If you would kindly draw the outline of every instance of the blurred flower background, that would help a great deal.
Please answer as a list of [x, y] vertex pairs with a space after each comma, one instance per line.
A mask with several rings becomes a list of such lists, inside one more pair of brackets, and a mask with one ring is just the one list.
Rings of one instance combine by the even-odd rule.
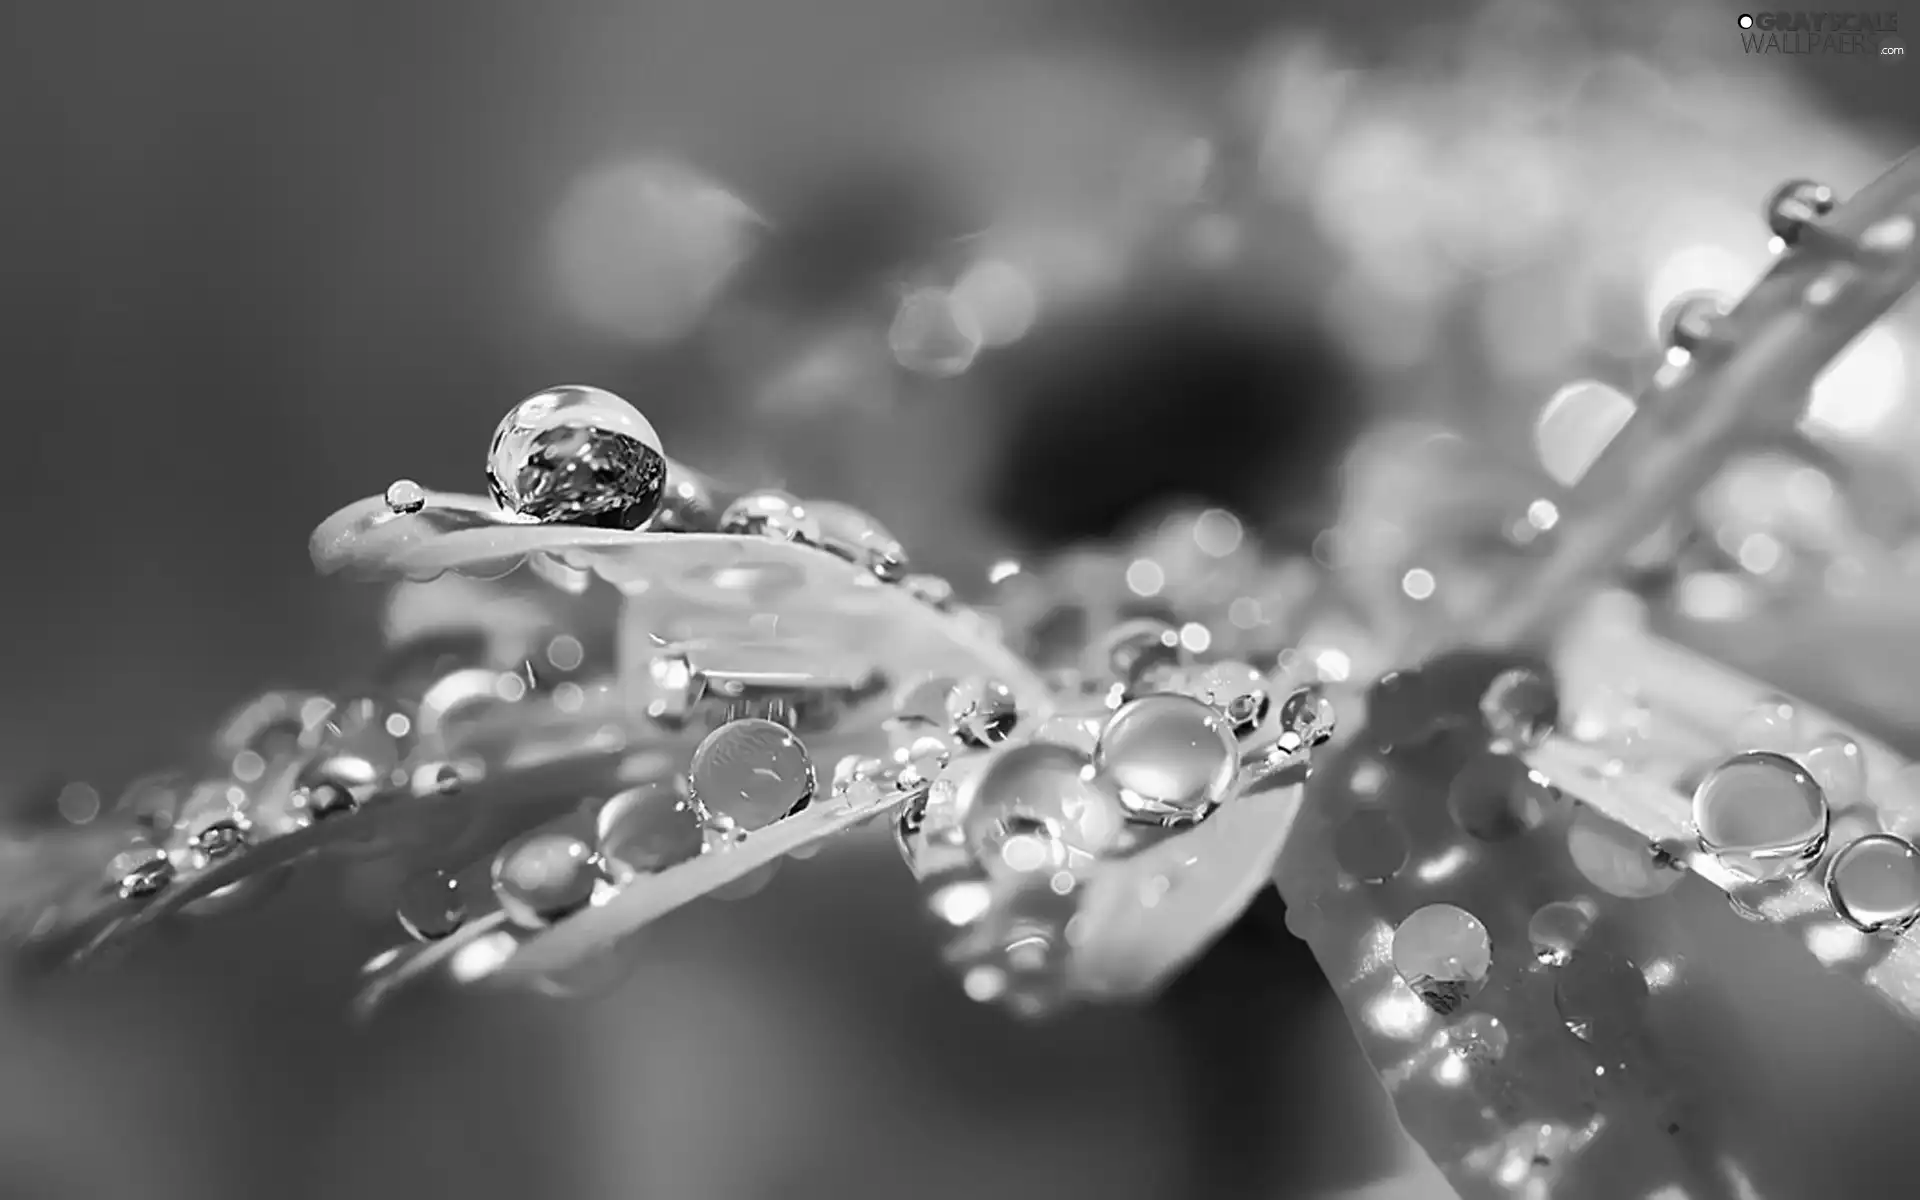
[[[880, 514], [928, 568], [984, 586], [990, 561], [1114, 534], [1176, 499], [1230, 507], [1260, 536], [1349, 570], [1376, 608], [1448, 601], [1445, 547], [1480, 530], [1537, 491], [1659, 364], [1659, 316], [1687, 293], [1742, 290], [1771, 260], [1758, 202], [1790, 175], [1856, 188], [1914, 140], [1915, 77], [1870, 63], [1742, 57], [1729, 8], [1695, 3], [1417, 5], [876, 0], [592, 0], [563, 4], [73, 3], [14, 6], [0, 50], [11, 184], [0, 197], [11, 394], [3, 493], [13, 517], [0, 785], [22, 824], [85, 824], [129, 779], [192, 744], [236, 698], [281, 681], [328, 683], [377, 652], [379, 593], [313, 577], [305, 535], [327, 512], [396, 478], [478, 491], [487, 431], [514, 400], [558, 381], [600, 384], [638, 404], [676, 456], [727, 478], [842, 499]], [[0, 1025], [0, 1195], [65, 1196], [1334, 1196], [1415, 1170], [1310, 961], [1266, 902], [1198, 969], [1153, 1006], [1019, 1029], [959, 998], [921, 937], [897, 864], [832, 858], [786, 872], [773, 902], [706, 906], [662, 928], [617, 1000], [567, 1011], [490, 1002], [412, 1015], [352, 1036], [336, 1017], [369, 933], [328, 916], [338, 898], [312, 888], [99, 977], [22, 997]], [[1756, 669], [1795, 673], [1749, 620], [1809, 561], [1829, 591], [1906, 544], [1920, 457], [1912, 312], [1872, 330], [1830, 369], [1782, 462], [1744, 465], [1702, 503], [1707, 546], [1674, 584], [1675, 620]], [[1839, 702], [1912, 736], [1911, 685], [1850, 676]], [[1860, 615], [1885, 653], [1888, 604]]]

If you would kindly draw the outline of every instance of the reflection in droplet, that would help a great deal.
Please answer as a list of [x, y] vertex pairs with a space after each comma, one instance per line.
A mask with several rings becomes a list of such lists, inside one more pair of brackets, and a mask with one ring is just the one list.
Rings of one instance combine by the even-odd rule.
[[1529, 920], [1528, 936], [1537, 960], [1544, 965], [1554, 968], [1565, 965], [1589, 933], [1596, 915], [1595, 906], [1584, 900], [1550, 902], [1538, 908]]
[[1121, 623], [1110, 630], [1094, 645], [1089, 654], [1087, 672], [1091, 678], [1109, 680], [1120, 685], [1128, 699], [1146, 692], [1166, 690], [1186, 660], [1178, 629], [1169, 623], [1151, 618], [1135, 618]]
[[1736, 874], [1755, 880], [1775, 879], [1805, 871], [1825, 846], [1829, 820], [1828, 806], [1821, 788], [1801, 765], [1780, 754], [1760, 751], [1738, 754], [1709, 770], [1694, 791], [1691, 814], [1703, 848]]
[[1465, 762], [1449, 786], [1447, 806], [1457, 825], [1471, 836], [1488, 842], [1508, 840], [1530, 831], [1542, 822], [1553, 794], [1545, 779], [1518, 759], [1505, 754], [1483, 753]]
[[1017, 871], [1054, 870], [1073, 863], [1076, 858], [1097, 857], [1113, 847], [1121, 832], [1125, 814], [1119, 797], [1110, 785], [1097, 777], [1089, 758], [1069, 748], [1036, 742], [1014, 746], [999, 753], [986, 767], [966, 781], [958, 795], [963, 835], [978, 860], [990, 868], [1008, 867]]
[[1192, 821], [1204, 816], [1225, 799], [1233, 784], [1238, 766], [1237, 742], [1227, 720], [1218, 711], [1188, 697], [1175, 694], [1157, 694], [1129, 702], [1117, 711], [1098, 739], [1094, 761], [1098, 773], [1117, 789], [1125, 806], [1136, 815], [1166, 822]]
[[1271, 708], [1271, 697], [1265, 675], [1248, 663], [1224, 661], [1210, 664], [1192, 675], [1183, 690], [1226, 716], [1235, 735], [1243, 738], [1252, 734], [1265, 723]]
[[820, 546], [872, 571], [876, 577], [889, 581], [898, 581], [907, 573], [907, 559], [903, 545], [873, 517], [849, 505], [831, 501], [810, 501], [805, 505], [806, 513], [816, 524]]
[[1658, 854], [1646, 838], [1584, 807], [1577, 809], [1568, 829], [1568, 851], [1573, 864], [1592, 884], [1608, 894], [1625, 898], [1646, 898], [1665, 893], [1678, 883], [1683, 872], [1663, 855]]
[[769, 489], [746, 493], [727, 506], [719, 519], [719, 531], [726, 534], [766, 537], [783, 541], [799, 541], [817, 545], [821, 539], [820, 529], [808, 509], [789, 493]]
[[1470, 1013], [1454, 1023], [1444, 1033], [1444, 1043], [1449, 1052], [1465, 1061], [1469, 1066], [1486, 1066], [1497, 1062], [1505, 1055], [1511, 1040], [1509, 1032], [1499, 1019], [1486, 1013]]
[[1398, 974], [1429, 1008], [1442, 1015], [1451, 1014], [1467, 1002], [1485, 982], [1491, 969], [1491, 941], [1485, 926], [1470, 913], [1453, 905], [1435, 904], [1417, 910], [1396, 927], [1392, 945], [1392, 960]]
[[1865, 798], [1867, 774], [1865, 757], [1858, 743], [1845, 734], [1833, 733], [1822, 737], [1797, 757], [1825, 794], [1830, 807], [1837, 809], [1857, 804]]
[[1539, 672], [1525, 668], [1515, 668], [1502, 673], [1494, 679], [1480, 701], [1480, 711], [1497, 745], [1523, 751], [1537, 748], [1558, 721], [1558, 698], [1553, 683]]
[[1018, 707], [1012, 690], [1001, 681], [985, 677], [975, 677], [960, 682], [948, 692], [946, 714], [948, 727], [963, 741], [975, 747], [992, 746], [1004, 741], [1012, 734], [1018, 721]]
[[804, 807], [813, 797], [816, 782], [813, 765], [804, 745], [784, 726], [757, 717], [730, 722], [713, 731], [695, 748], [688, 776], [693, 799], [708, 814], [728, 817], [746, 831], [762, 828]]
[[424, 489], [412, 480], [400, 479], [390, 484], [385, 491], [384, 500], [389, 510], [397, 514], [410, 514], [419, 512], [425, 505], [427, 497]]
[[1920, 852], [1903, 838], [1882, 834], [1860, 838], [1836, 853], [1828, 869], [1827, 883], [1828, 897], [1838, 915], [1854, 927], [1868, 933], [1897, 932], [1913, 924], [1920, 915]]
[[669, 780], [640, 785], [611, 797], [599, 810], [596, 821], [597, 850], [616, 882], [624, 883], [633, 876], [656, 872], [699, 855], [704, 847], [703, 819], [691, 802]]
[[138, 899], [155, 895], [170, 883], [175, 875], [174, 865], [165, 851], [153, 846], [140, 846], [122, 852], [114, 857], [108, 865], [107, 874], [112, 885], [122, 899]]
[[486, 459], [490, 494], [504, 510], [541, 522], [623, 529], [639, 529], [657, 512], [666, 483], [667, 464], [658, 435], [643, 414], [619, 397], [598, 388], [569, 386], [538, 393], [512, 408], [497, 427]]
[[1331, 739], [1336, 729], [1337, 715], [1333, 704], [1318, 685], [1310, 685], [1293, 691], [1282, 704], [1279, 716], [1283, 747], [1318, 747]]
[[1629, 961], [1614, 954], [1589, 948], [1577, 952], [1555, 974], [1555, 1005], [1568, 1030], [1608, 1057], [1622, 1057], [1643, 1029], [1649, 992], [1643, 972]]
[[521, 839], [503, 849], [493, 863], [492, 884], [501, 909], [514, 924], [531, 929], [539, 929], [587, 906], [601, 877], [591, 849], [581, 838], [558, 832], [539, 832]]
[[1346, 816], [1334, 830], [1332, 845], [1336, 863], [1345, 872], [1364, 883], [1380, 883], [1391, 879], [1405, 867], [1410, 853], [1408, 838], [1399, 821], [1388, 811], [1377, 809], [1363, 809]]
[[403, 929], [412, 937], [423, 942], [439, 940], [457, 931], [467, 917], [468, 909], [461, 879], [453, 873], [436, 871], [416, 877], [402, 886], [399, 894], [396, 916]]

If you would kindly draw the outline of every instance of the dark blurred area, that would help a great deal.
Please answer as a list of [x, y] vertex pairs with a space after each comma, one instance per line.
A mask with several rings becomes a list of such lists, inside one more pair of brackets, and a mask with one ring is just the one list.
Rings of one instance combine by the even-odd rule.
[[[512, 402], [554, 382], [594, 382], [633, 399], [676, 451], [726, 470], [763, 470], [875, 509], [938, 571], [1112, 534], [1171, 500], [1202, 500], [1250, 513], [1276, 543], [1303, 549], [1331, 509], [1342, 452], [1372, 414], [1401, 403], [1326, 325], [1318, 253], [1307, 247], [1269, 295], [1203, 272], [1099, 296], [982, 363], [951, 390], [802, 434], [741, 387], [741, 331], [784, 322], [780, 346], [886, 319], [887, 289], [980, 230], [990, 207], [942, 152], [947, 85], [1007, 55], [1093, 62], [1180, 110], [1211, 114], [1219, 80], [1254, 42], [1287, 22], [1343, 31], [1358, 53], [1384, 56], [1448, 17], [1424, 7], [906, 0], [609, 0], [572, 4], [16, 3], [0, 23], [0, 123], [10, 171], [0, 205], [11, 394], [0, 497], [12, 515], [5, 686], [0, 688], [0, 786], [26, 797], [50, 777], [115, 785], [189, 747], [237, 699], [282, 681], [324, 685], [377, 654], [376, 592], [315, 578], [305, 537], [328, 512], [397, 478], [478, 491], [487, 432]], [[1335, 1196], [1401, 1170], [1401, 1139], [1308, 952], [1284, 931], [1272, 895], [1154, 1004], [1027, 1029], [963, 999], [924, 938], [897, 863], [854, 855], [803, 863], [776, 883], [777, 903], [702, 904], [649, 939], [634, 987], [587, 1009], [449, 1004], [354, 1033], [338, 1020], [356, 967], [383, 937], [331, 917], [339, 897], [315, 884], [98, 974], [21, 994], [0, 1027], [0, 1197], [316, 1196], [846, 1197]], [[543, 253], [551, 216], [574, 179], [604, 160], [667, 153], [727, 181], [768, 223], [767, 243], [733, 290], [745, 308], [653, 347], [607, 338], [557, 313]], [[1915, 77], [1819, 66], [1818, 84], [1849, 119], [1912, 115]]]

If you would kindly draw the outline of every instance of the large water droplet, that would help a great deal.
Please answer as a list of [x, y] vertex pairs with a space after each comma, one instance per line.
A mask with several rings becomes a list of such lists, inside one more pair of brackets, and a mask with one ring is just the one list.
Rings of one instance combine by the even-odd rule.
[[503, 509], [534, 521], [638, 530], [658, 511], [666, 484], [667, 464], [659, 437], [642, 413], [616, 395], [593, 387], [567, 386], [544, 391], [521, 402], [506, 414], [495, 431], [486, 459], [490, 494]]
[[1830, 806], [1837, 809], [1857, 804], [1865, 798], [1867, 774], [1865, 757], [1858, 743], [1845, 734], [1831, 733], [1817, 740], [1813, 746], [1797, 757], [1823, 791]]
[[813, 797], [816, 781], [813, 765], [805, 746], [784, 726], [758, 717], [730, 722], [709, 734], [695, 749], [688, 774], [692, 797], [708, 814], [729, 818], [746, 831], [762, 828], [804, 807]]
[[1007, 867], [1018, 871], [1051, 870], [1106, 853], [1115, 845], [1123, 828], [1124, 808], [1113, 787], [1097, 776], [1089, 758], [1068, 747], [1028, 742], [1004, 750], [962, 786], [957, 797], [964, 837], [978, 860], [989, 867]]
[[657, 872], [701, 854], [705, 840], [704, 821], [692, 802], [681, 794], [671, 781], [647, 783], [615, 795], [600, 808], [596, 822], [598, 851], [616, 882], [624, 883], [633, 876]]
[[1649, 992], [1643, 972], [1627, 959], [1603, 951], [1587, 949], [1575, 953], [1555, 974], [1555, 1005], [1568, 1030], [1608, 1057], [1622, 1057], [1643, 1031]]
[[1380, 883], [1391, 879], [1405, 867], [1410, 851], [1407, 835], [1396, 817], [1384, 810], [1364, 809], [1350, 814], [1334, 830], [1332, 845], [1336, 863], [1345, 872], [1364, 883]]
[[1059, 713], [1045, 719], [1035, 727], [1032, 737], [1034, 741], [1071, 747], [1091, 757], [1097, 745], [1098, 738], [1108, 716], [1104, 707], [1098, 716]]
[[1539, 672], [1526, 668], [1515, 668], [1502, 673], [1494, 679], [1481, 699], [1480, 710], [1496, 743], [1506, 748], [1528, 750], [1536, 748], [1552, 730], [1558, 719], [1558, 698], [1553, 683]]
[[1794, 875], [1810, 867], [1827, 839], [1829, 813], [1824, 794], [1810, 774], [1795, 761], [1776, 753], [1757, 751], [1736, 755], [1708, 771], [1694, 791], [1691, 815], [1703, 848], [1735, 873], [1757, 881]]
[[1683, 872], [1656, 851], [1647, 838], [1583, 807], [1577, 810], [1568, 828], [1568, 851], [1574, 866], [1595, 886], [1608, 894], [1625, 898], [1646, 898], [1665, 893], [1678, 883]]
[[1237, 742], [1227, 720], [1216, 710], [1184, 695], [1158, 694], [1131, 701], [1118, 710], [1100, 735], [1094, 759], [1098, 772], [1118, 789], [1123, 802], [1133, 814], [1170, 823], [1199, 820], [1225, 799], [1233, 784], [1238, 765]]
[[1230, 661], [1211, 664], [1192, 674], [1183, 691], [1224, 714], [1236, 736], [1243, 738], [1252, 734], [1265, 723], [1271, 708], [1271, 696], [1266, 678], [1259, 670], [1247, 663]]
[[396, 917], [408, 935], [422, 942], [439, 940], [457, 931], [466, 919], [469, 910], [464, 883], [458, 875], [450, 872], [434, 871], [417, 877], [404, 884], [399, 893]]
[[977, 747], [992, 746], [1004, 741], [1012, 734], [1018, 721], [1018, 707], [1013, 692], [1004, 683], [985, 677], [975, 677], [961, 682], [949, 691], [946, 704], [947, 723], [952, 732], [967, 744]]
[[1858, 839], [1836, 853], [1827, 871], [1828, 896], [1837, 914], [1854, 927], [1870, 933], [1903, 930], [1920, 918], [1920, 852], [1903, 838], [1878, 833]]
[[514, 924], [536, 930], [587, 907], [601, 878], [592, 850], [582, 839], [566, 833], [547, 831], [529, 835], [503, 848], [492, 866], [492, 885], [502, 910]]
[[1565, 966], [1590, 931], [1596, 915], [1595, 906], [1584, 900], [1550, 902], [1538, 908], [1529, 920], [1528, 934], [1536, 959], [1544, 965], [1552, 967]]
[[1467, 760], [1449, 786], [1448, 809], [1458, 826], [1473, 837], [1489, 842], [1512, 839], [1540, 825], [1553, 794], [1546, 782], [1523, 762], [1508, 755], [1488, 753]]
[[1392, 960], [1396, 970], [1412, 991], [1431, 1009], [1444, 1016], [1458, 1010], [1484, 985], [1491, 968], [1491, 941], [1485, 926], [1470, 913], [1453, 905], [1437, 904], [1418, 909], [1396, 928], [1392, 943]]

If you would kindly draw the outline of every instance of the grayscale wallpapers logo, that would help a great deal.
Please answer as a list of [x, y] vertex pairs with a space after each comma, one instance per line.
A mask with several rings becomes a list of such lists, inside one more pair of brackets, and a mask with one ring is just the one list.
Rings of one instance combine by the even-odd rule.
[[1786, 55], [1835, 55], [1868, 57], [1891, 63], [1904, 62], [1907, 51], [1899, 33], [1898, 13], [1891, 12], [1796, 11], [1741, 14], [1737, 21], [1745, 54]]

